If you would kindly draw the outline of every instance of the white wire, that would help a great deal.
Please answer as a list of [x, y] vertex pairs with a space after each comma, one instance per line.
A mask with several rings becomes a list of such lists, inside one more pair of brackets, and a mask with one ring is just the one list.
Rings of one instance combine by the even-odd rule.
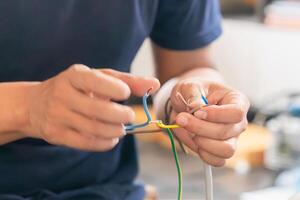
[[[212, 170], [211, 166], [206, 163], [203, 161], [204, 168], [205, 172], [205, 190], [206, 200], [213, 200], [213, 183]], [[176, 95], [176, 97], [180, 99], [188, 108], [189, 106], [188, 101], [187, 103], [181, 93], [178, 92]], [[201, 95], [205, 97], [205, 91], [204, 93], [203, 88], [201, 88]], [[195, 111], [191, 110], [193, 111], [189, 111], [189, 113], [193, 113]]]
[[205, 190], [206, 200], [213, 200], [213, 182], [212, 171], [211, 166], [204, 162], [203, 161], [205, 173]]

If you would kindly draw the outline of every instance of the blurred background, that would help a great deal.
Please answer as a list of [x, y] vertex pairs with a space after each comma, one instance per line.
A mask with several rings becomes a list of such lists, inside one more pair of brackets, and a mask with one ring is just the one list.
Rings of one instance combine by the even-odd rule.
[[[240, 90], [248, 96], [252, 104], [248, 117], [250, 122], [249, 128], [241, 135], [237, 152], [233, 158], [228, 161], [225, 168], [213, 168], [215, 200], [272, 200], [290, 199], [300, 188], [300, 64], [300, 0], [283, 0], [279, 1], [263, 0], [221, 0], [224, 34], [213, 44], [213, 54], [217, 67], [223, 74], [227, 82], [232, 86]], [[177, 175], [168, 140], [163, 134], [149, 134], [139, 136], [140, 159], [141, 171], [139, 180], [153, 186], [160, 199], [176, 199], [177, 189]], [[204, 186], [202, 164], [198, 157], [190, 154], [186, 155], [179, 150], [179, 156], [183, 167], [184, 188], [183, 199], [204, 199]], [[150, 42], [146, 40], [139, 52], [132, 66], [133, 73], [143, 75], [154, 75], [154, 65]], [[139, 120], [143, 121], [144, 117], [139, 105], [135, 105]], [[135, 99], [133, 103], [140, 103]]]

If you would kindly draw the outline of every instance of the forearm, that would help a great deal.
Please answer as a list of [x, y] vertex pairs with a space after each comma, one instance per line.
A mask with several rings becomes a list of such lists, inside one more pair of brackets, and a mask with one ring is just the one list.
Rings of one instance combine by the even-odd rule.
[[29, 91], [36, 83], [24, 82], [16, 82], [12, 83], [0, 83], [0, 97], [1, 95], [0, 104], [0, 145], [26, 137], [24, 133], [26, 126], [28, 122], [27, 115], [27, 106]]
[[224, 81], [222, 76], [219, 72], [219, 71], [213, 68], [209, 67], [203, 67], [199, 66], [201, 67], [195, 67], [197, 68], [190, 69], [186, 71], [182, 74], [178, 76], [179, 80], [184, 80], [190, 78], [198, 78], [201, 80], [215, 82], [223, 83]]
[[223, 82], [222, 77], [218, 71], [213, 68], [215, 65], [214, 60], [211, 58], [210, 47], [208, 46], [200, 49], [188, 51], [174, 51], [162, 48], [154, 44], [153, 46], [154, 54], [156, 65], [156, 70], [159, 80], [163, 83], [167, 81], [172, 78], [176, 77], [180, 79], [180, 80], [193, 77], [197, 77], [205, 80], [217, 82]]

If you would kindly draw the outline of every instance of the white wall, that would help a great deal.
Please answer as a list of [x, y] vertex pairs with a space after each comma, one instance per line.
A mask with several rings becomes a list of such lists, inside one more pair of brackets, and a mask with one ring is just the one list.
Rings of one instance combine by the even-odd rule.
[[[254, 22], [248, 22], [226, 19], [223, 24], [224, 30], [223, 36], [214, 44], [213, 51], [213, 55], [219, 69], [224, 75], [226, 81], [236, 88], [242, 91], [250, 97], [254, 103], [259, 103], [265, 98], [276, 92], [284, 90], [300, 90], [300, 31], [291, 30], [287, 31], [263, 26]], [[152, 55], [149, 40], [146, 40], [135, 60], [132, 66], [133, 73], [144, 75], [154, 75]]]

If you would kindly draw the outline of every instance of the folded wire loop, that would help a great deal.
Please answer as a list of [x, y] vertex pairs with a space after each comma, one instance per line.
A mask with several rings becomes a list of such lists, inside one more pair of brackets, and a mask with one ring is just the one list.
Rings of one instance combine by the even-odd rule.
[[150, 93], [153, 88], [150, 88], [143, 97], [143, 107], [145, 114], [147, 118], [147, 119], [144, 123], [129, 125], [125, 126], [125, 130], [128, 131], [135, 130], [133, 129], [141, 128], [145, 127], [151, 123], [156, 123], [158, 127], [163, 128], [171, 128], [169, 129], [175, 128], [179, 128], [179, 126], [174, 124], [173, 125], [169, 125], [163, 124], [162, 120], [152, 121], [152, 118], [148, 108], [147, 100], [150, 95]]

